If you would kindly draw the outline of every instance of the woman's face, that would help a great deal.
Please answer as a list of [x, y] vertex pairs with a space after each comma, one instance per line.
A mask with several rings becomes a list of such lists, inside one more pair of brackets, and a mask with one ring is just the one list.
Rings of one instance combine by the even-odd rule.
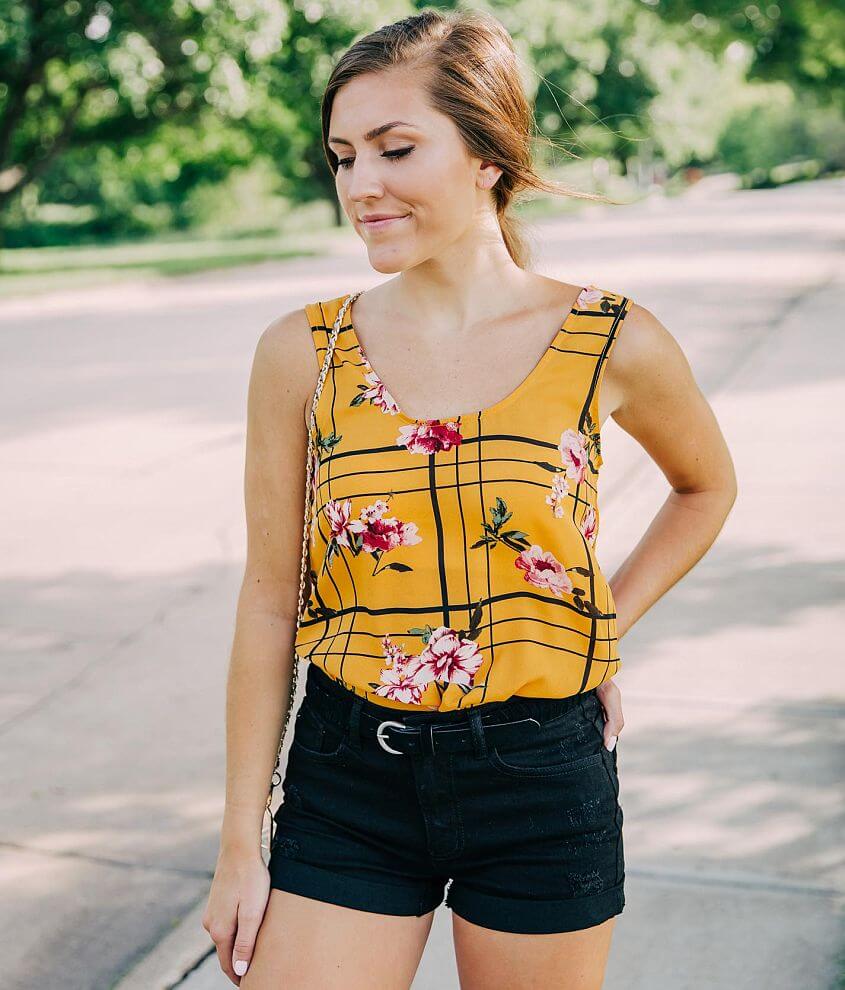
[[[405, 71], [393, 70], [382, 73], [369, 73], [351, 80], [337, 92], [332, 108], [328, 144], [339, 160], [336, 182], [339, 199], [346, 214], [367, 247], [370, 263], [377, 272], [392, 273], [409, 269], [448, 250], [476, 225], [480, 212], [493, 209], [489, 188], [501, 172], [493, 166], [470, 157], [452, 119], [428, 107], [422, 87]], [[394, 122], [402, 122], [366, 140], [367, 133]], [[365, 221], [368, 215], [401, 218], [379, 223]]]

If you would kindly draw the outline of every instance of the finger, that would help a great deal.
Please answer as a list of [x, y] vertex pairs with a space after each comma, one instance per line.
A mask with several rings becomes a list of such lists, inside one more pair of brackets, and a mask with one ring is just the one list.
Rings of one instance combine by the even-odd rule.
[[606, 748], [611, 752], [615, 748], [622, 725], [621, 707], [617, 702], [611, 710], [604, 708], [604, 712], [605, 722], [603, 728], [603, 742]]
[[234, 931], [232, 934], [222, 938], [216, 942], [216, 947], [218, 962], [222, 971], [230, 980], [233, 984], [238, 985], [239, 979], [234, 972], [232, 965], [232, 954], [234, 942]]
[[232, 958], [232, 966], [235, 974], [239, 977], [246, 973], [253, 954], [256, 938], [263, 916], [263, 910], [259, 910], [248, 902], [241, 902], [238, 913], [238, 928], [234, 944]]

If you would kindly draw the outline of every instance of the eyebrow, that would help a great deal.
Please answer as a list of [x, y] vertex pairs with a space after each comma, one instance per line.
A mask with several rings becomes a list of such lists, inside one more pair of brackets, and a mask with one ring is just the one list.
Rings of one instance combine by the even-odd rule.
[[[383, 124], [369, 131], [364, 134], [364, 140], [369, 142], [387, 131], [395, 127], [402, 126], [414, 127], [414, 125], [400, 120], [395, 120]], [[352, 142], [342, 138], [329, 136], [328, 143], [337, 143], [352, 146]]]

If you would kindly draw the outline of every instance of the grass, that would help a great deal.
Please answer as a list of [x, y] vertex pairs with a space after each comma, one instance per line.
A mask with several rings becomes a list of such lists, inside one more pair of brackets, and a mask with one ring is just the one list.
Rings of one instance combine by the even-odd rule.
[[233, 239], [200, 237], [158, 238], [96, 246], [79, 246], [8, 250], [0, 251], [0, 297], [5, 298], [66, 288], [86, 287], [150, 275], [173, 277], [205, 271], [321, 254], [341, 232], [335, 228], [312, 232], [263, 235]]
[[[293, 217], [291, 229], [279, 232], [240, 233], [236, 236], [216, 236], [194, 232], [165, 234], [145, 239], [103, 244], [0, 250], [0, 298], [34, 295], [64, 289], [77, 289], [132, 280], [148, 275], [174, 277], [208, 271], [323, 254], [334, 244], [353, 235], [348, 224], [337, 228], [324, 218], [331, 211], [324, 207], [323, 216], [303, 213], [301, 218]], [[587, 202], [567, 198], [542, 195], [519, 206], [518, 213], [529, 223], [547, 217], [578, 213]]]

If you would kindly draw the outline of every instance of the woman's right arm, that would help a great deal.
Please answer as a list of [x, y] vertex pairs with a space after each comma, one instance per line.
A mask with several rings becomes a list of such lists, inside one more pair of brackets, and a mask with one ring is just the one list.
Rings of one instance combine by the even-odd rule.
[[244, 488], [247, 538], [245, 571], [237, 603], [235, 629], [228, 676], [226, 702], [226, 775], [225, 804], [217, 866], [202, 924], [215, 942], [222, 970], [237, 984], [232, 959], [249, 960], [269, 895], [269, 876], [261, 855], [261, 832], [270, 780], [277, 754], [281, 724], [290, 699], [301, 564], [305, 493], [306, 421], [319, 371], [310, 328], [303, 309], [284, 314], [264, 330], [255, 350], [248, 392]]

